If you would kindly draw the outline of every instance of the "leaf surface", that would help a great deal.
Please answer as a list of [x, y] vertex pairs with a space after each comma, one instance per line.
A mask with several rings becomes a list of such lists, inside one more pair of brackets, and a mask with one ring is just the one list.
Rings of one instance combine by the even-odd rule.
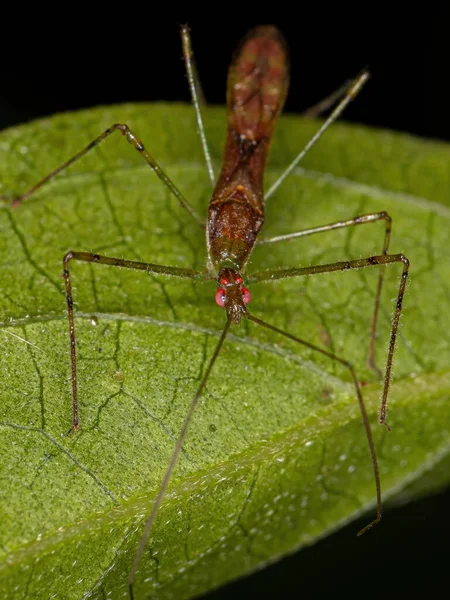
[[[118, 133], [18, 208], [0, 208], [0, 455], [0, 591], [3, 598], [127, 598], [127, 577], [141, 534], [190, 402], [224, 324], [224, 311], [214, 304], [215, 282], [183, 281], [97, 265], [72, 264], [78, 350], [81, 431], [65, 437], [71, 421], [68, 330], [63, 292], [62, 257], [70, 248], [161, 264], [204, 269], [206, 260], [204, 233]], [[345, 368], [246, 321], [232, 331], [200, 402], [182, 455], [143, 556], [137, 579], [136, 598], [188, 598], [209, 590], [315, 540], [370, 508], [369, 521], [373, 516], [375, 491], [369, 454], [354, 391]], [[268, 202], [263, 235], [273, 236], [386, 209], [393, 218], [391, 253], [404, 252], [411, 261], [410, 280], [404, 302], [389, 412], [390, 434], [375, 424], [381, 385], [366, 365], [370, 322], [377, 279], [376, 268], [252, 286], [253, 314], [350, 360], [355, 366], [364, 390], [378, 452], [384, 498], [399, 502], [443, 488], [449, 482], [450, 414], [448, 247], [450, 150], [448, 145], [337, 123]], [[0, 193], [18, 194], [67, 159], [114, 122], [127, 122], [201, 215], [205, 216], [211, 191], [190, 106], [157, 104], [120, 106], [61, 115], [4, 132], [0, 140]], [[247, 272], [330, 262], [379, 254], [383, 241], [383, 226], [380, 222], [255, 249]], [[273, 146], [266, 184], [273, 182], [318, 126], [296, 117], [282, 117]], [[384, 365], [394, 304], [401, 268], [393, 264], [387, 268], [376, 354], [379, 365]], [[225, 118], [223, 109], [208, 109], [205, 122], [217, 172], [220, 164]]]

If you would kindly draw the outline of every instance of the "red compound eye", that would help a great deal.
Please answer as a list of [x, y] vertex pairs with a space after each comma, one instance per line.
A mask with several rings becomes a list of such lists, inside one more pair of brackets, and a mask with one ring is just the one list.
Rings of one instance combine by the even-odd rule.
[[225, 302], [226, 294], [224, 289], [220, 288], [219, 288], [216, 293], [215, 296], [215, 300], [217, 304], [221, 307], [223, 307], [225, 306]]
[[251, 301], [251, 294], [249, 290], [247, 288], [243, 287], [241, 291], [242, 291], [244, 303], [247, 304]]
[[241, 276], [237, 276], [235, 279], [236, 284], [241, 285], [243, 281]]
[[229, 280], [226, 278], [222, 278], [220, 281], [221, 285], [226, 286], [229, 284]]

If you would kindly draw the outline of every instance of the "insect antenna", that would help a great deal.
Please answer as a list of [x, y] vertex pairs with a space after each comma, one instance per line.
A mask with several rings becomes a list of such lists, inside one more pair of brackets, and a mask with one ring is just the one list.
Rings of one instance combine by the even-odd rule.
[[330, 358], [340, 363], [349, 370], [354, 384], [359, 406], [369, 448], [371, 456], [373, 470], [376, 490], [377, 506], [376, 510], [377, 514], [376, 518], [361, 530], [358, 532], [358, 536], [362, 535], [375, 525], [381, 521], [382, 515], [381, 490], [378, 464], [375, 447], [369, 421], [360, 386], [354, 369], [351, 363], [344, 359], [313, 344], [295, 336], [253, 316], [246, 311], [246, 318], [255, 323], [263, 327], [281, 335], [291, 340], [301, 344]]
[[186, 416], [169, 464], [167, 468], [162, 482], [159, 491], [153, 504], [152, 511], [146, 522], [143, 533], [130, 573], [128, 582], [130, 599], [133, 600], [133, 586], [136, 573], [146, 542], [169, 482], [178, 460], [182, 447], [199, 400], [204, 390], [207, 381], [229, 331], [231, 321], [228, 319], [223, 330], [218, 343], [211, 358], [195, 395], [192, 401]]

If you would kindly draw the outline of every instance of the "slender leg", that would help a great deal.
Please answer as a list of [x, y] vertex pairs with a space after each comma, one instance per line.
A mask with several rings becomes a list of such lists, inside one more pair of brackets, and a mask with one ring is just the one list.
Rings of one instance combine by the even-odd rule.
[[[178, 200], [181, 206], [191, 214], [204, 229], [204, 224], [202, 220], [172, 181], [156, 161], [145, 148], [141, 141], [136, 137], [126, 124], [114, 124], [102, 133], [83, 149], [61, 165], [29, 189], [19, 196], [12, 200], [12, 205], [17, 206], [50, 181], [60, 173], [80, 159], [91, 150], [116, 131], [120, 131], [126, 139], [141, 155], [150, 167]], [[7, 200], [3, 195], [0, 199]]]
[[189, 27], [186, 25], [181, 26], [181, 32], [183, 52], [191, 95], [192, 100], [196, 114], [199, 135], [200, 137], [210, 180], [213, 187], [215, 186], [215, 176], [207, 141], [205, 131], [201, 110], [201, 105], [205, 103], [196, 67], [192, 46]]
[[352, 84], [352, 80], [348, 80], [337, 89], [325, 98], [309, 108], [302, 113], [301, 112], [302, 116], [313, 119], [319, 116], [328, 110], [346, 94], [349, 88]]
[[151, 513], [145, 524], [144, 530], [130, 573], [128, 582], [130, 598], [133, 600], [133, 586], [136, 573], [145, 545], [156, 517], [156, 515], [177, 462], [194, 413], [209, 376], [230, 328], [231, 321], [227, 320], [226, 324], [213, 354], [195, 395], [192, 401], [185, 419], [178, 439], [158, 493], [153, 505]]
[[[261, 239], [256, 243], [263, 244], [274, 243], [298, 238], [314, 234], [362, 224], [371, 223], [381, 220], [385, 220], [385, 233], [382, 254], [386, 255], [388, 251], [392, 226], [392, 220], [387, 212], [383, 211], [382, 212], [363, 215], [344, 221], [340, 221], [322, 226], [265, 239]], [[380, 269], [371, 326], [368, 357], [368, 366], [376, 372], [382, 378], [382, 372], [375, 363], [374, 356], [376, 333], [379, 312], [380, 300], [385, 271], [385, 265], [382, 265]]]
[[376, 489], [377, 505], [377, 517], [359, 532], [358, 535], [362, 535], [372, 527], [381, 521], [382, 515], [381, 490], [378, 463], [371, 430], [366, 409], [358, 380], [354, 368], [351, 363], [336, 355], [320, 348], [302, 339], [292, 335], [247, 313], [245, 316], [250, 320], [289, 339], [301, 344], [338, 362], [349, 370], [354, 384], [369, 447], [371, 455], [373, 469]]
[[397, 298], [396, 306], [393, 319], [388, 354], [385, 372], [382, 399], [379, 414], [379, 420], [380, 424], [384, 424], [389, 431], [390, 429], [386, 422], [388, 396], [391, 379], [393, 358], [402, 306], [408, 273], [409, 265], [408, 259], [402, 254], [396, 254], [392, 255], [384, 254], [378, 256], [374, 256], [367, 258], [349, 261], [336, 262], [334, 263], [301, 268], [284, 269], [257, 273], [248, 278], [248, 283], [254, 283], [264, 281], [273, 281], [279, 279], [308, 275], [363, 268], [373, 266], [381, 266], [383, 269], [387, 264], [394, 263], [403, 263], [403, 268]]
[[387, 212], [383, 211], [378, 213], [371, 213], [355, 217], [344, 221], [340, 221], [312, 228], [302, 230], [288, 234], [284, 234], [270, 238], [259, 238], [256, 243], [258, 245], [280, 242], [307, 236], [312, 234], [325, 232], [352, 226], [375, 222], [381, 220], [386, 220], [386, 230], [384, 248], [387, 250], [389, 243], [389, 239], [391, 228], [391, 218]]
[[72, 260], [114, 266], [183, 278], [204, 279], [208, 277], [202, 273], [189, 269], [158, 265], [103, 256], [96, 254], [85, 252], [79, 252], [69, 251], [64, 257], [63, 261], [66, 298], [67, 304], [70, 339], [71, 363], [72, 398], [73, 404], [73, 421], [71, 431], [79, 429], [78, 393], [77, 386], [76, 342], [75, 330], [72, 291], [69, 269], [69, 262]]
[[349, 103], [355, 98], [369, 78], [370, 76], [368, 71], [363, 71], [356, 79], [352, 81], [346, 92], [345, 96], [339, 103], [315, 134], [278, 179], [271, 187], [265, 195], [265, 201], [267, 201], [294, 169], [312, 147], [328, 128], [341, 114]]

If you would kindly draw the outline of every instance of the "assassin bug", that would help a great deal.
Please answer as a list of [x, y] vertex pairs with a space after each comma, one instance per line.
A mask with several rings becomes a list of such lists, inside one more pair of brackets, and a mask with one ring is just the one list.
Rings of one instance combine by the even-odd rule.
[[[229, 71], [227, 93], [228, 126], [222, 168], [210, 200], [206, 230], [208, 262], [206, 271], [140, 262], [79, 251], [69, 251], [64, 257], [64, 275], [70, 335], [71, 375], [73, 406], [72, 430], [79, 429], [76, 341], [70, 266], [71, 261], [114, 266], [187, 279], [217, 281], [215, 301], [226, 312], [226, 323], [189, 408], [143, 534], [129, 577], [129, 588], [131, 598], [136, 573], [145, 545], [170, 479], [177, 462], [191, 421], [212, 369], [232, 325], [237, 325], [244, 318], [340, 363], [350, 372], [358, 401], [372, 459], [377, 499], [377, 517], [359, 533], [366, 531], [381, 520], [381, 488], [375, 448], [359, 382], [353, 367], [347, 360], [263, 321], [248, 311], [251, 295], [247, 286], [260, 282], [378, 266], [380, 271], [372, 321], [368, 363], [375, 369], [373, 354], [382, 285], [386, 264], [401, 263], [402, 271], [392, 325], [379, 418], [380, 423], [385, 425], [393, 359], [409, 265], [408, 259], [402, 254], [388, 254], [392, 220], [386, 212], [365, 214], [349, 219], [260, 241], [268, 244], [337, 229], [381, 221], [385, 222], [385, 235], [381, 254], [370, 257], [305, 267], [285, 268], [246, 275], [246, 266], [264, 222], [264, 204], [329, 126], [356, 96], [368, 78], [366, 70], [339, 91], [340, 101], [318, 131], [266, 194], [263, 188], [264, 171], [276, 123], [287, 95], [289, 74], [285, 41], [276, 27], [262, 26], [251, 30], [242, 41], [234, 57]], [[125, 124], [114, 124], [78, 153], [11, 203], [17, 206], [59, 173], [75, 162], [117, 130], [139, 153], [185, 209], [204, 228], [202, 220], [138, 138]], [[189, 29], [182, 27], [182, 40], [190, 87], [209, 174], [214, 186], [215, 178], [206, 140], [201, 113], [199, 86], [193, 59]]]

